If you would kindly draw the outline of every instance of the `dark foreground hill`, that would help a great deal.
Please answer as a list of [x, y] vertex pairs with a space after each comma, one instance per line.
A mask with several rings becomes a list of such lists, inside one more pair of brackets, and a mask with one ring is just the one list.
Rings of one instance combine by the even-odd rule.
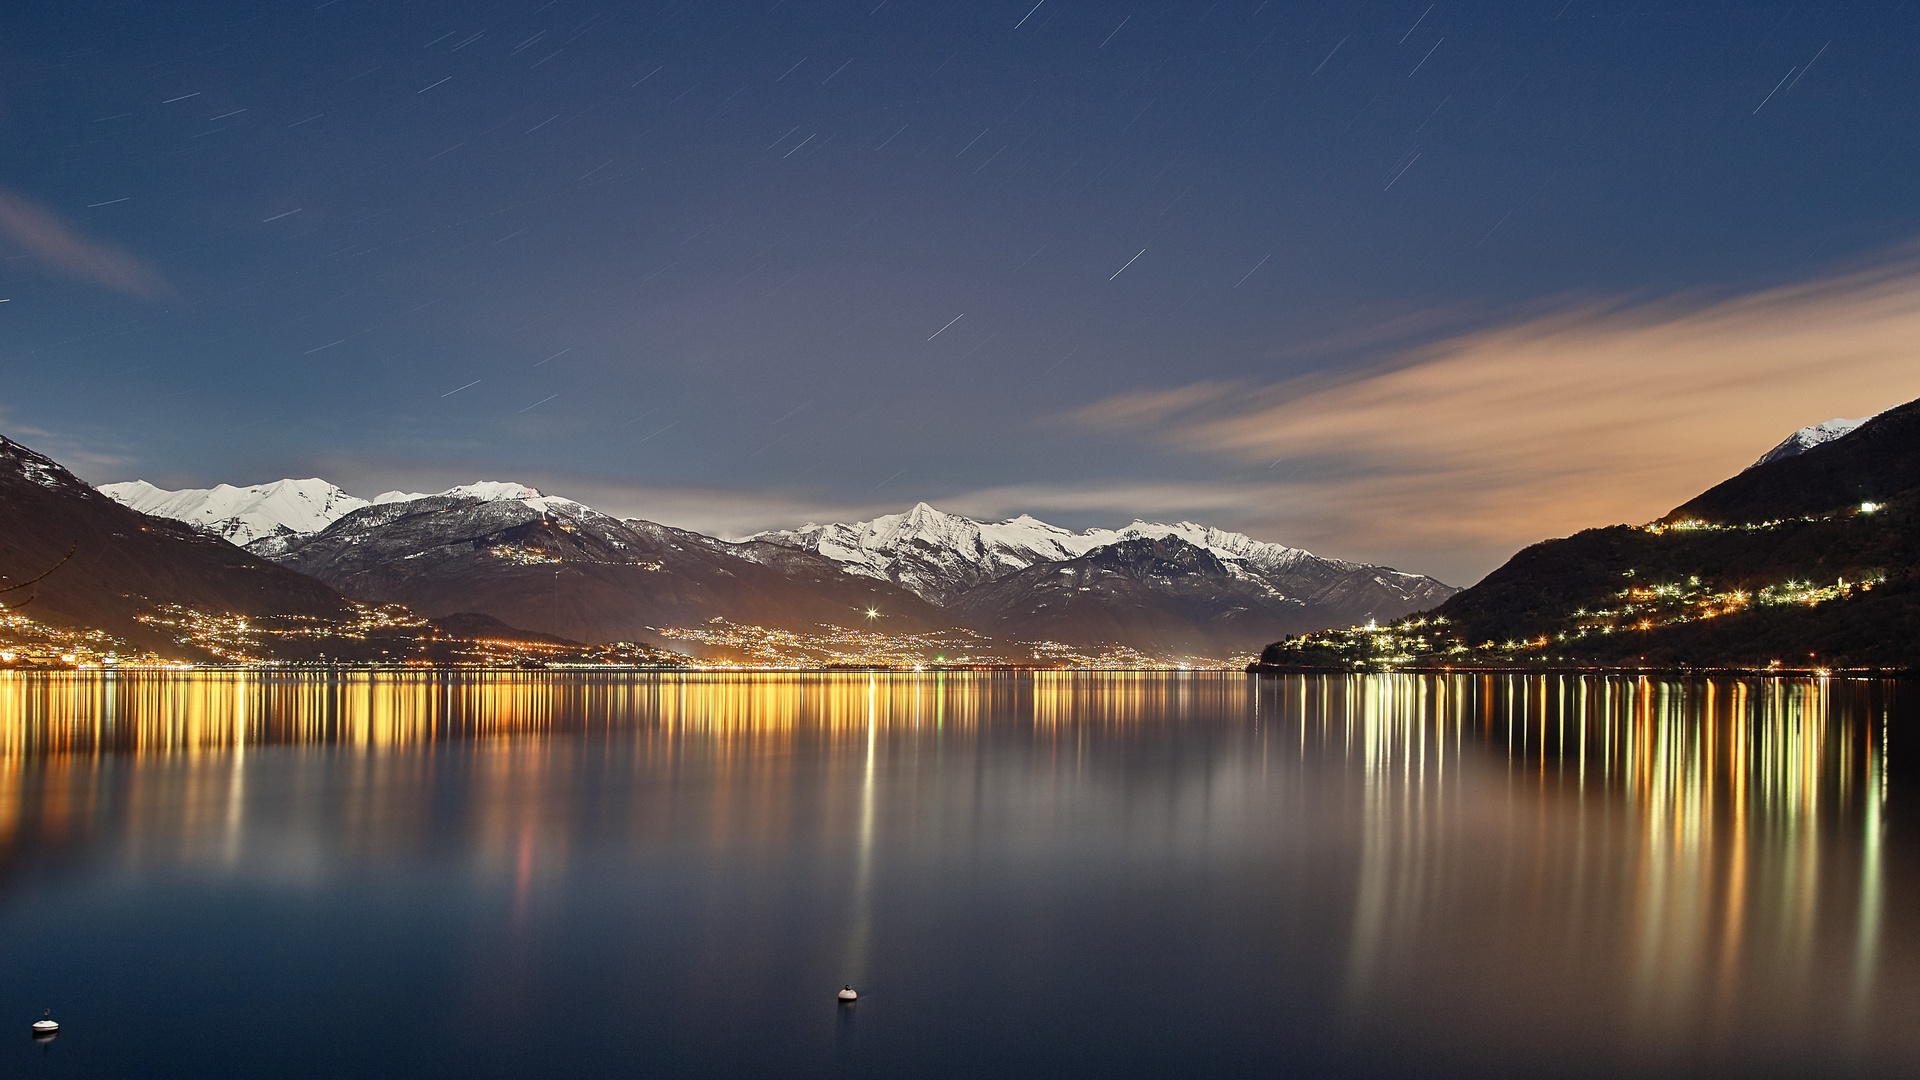
[[46, 575], [39, 581], [0, 595], [0, 601], [41, 621], [64, 626], [97, 628], [148, 648], [171, 646], [172, 637], [138, 620], [161, 605], [173, 604], [246, 615], [292, 615], [334, 619], [350, 618], [351, 608], [343, 598], [319, 581], [277, 566], [183, 524], [134, 512], [94, 490], [55, 462], [13, 441], [0, 439], [0, 589]]
[[492, 618], [467, 613], [432, 622], [399, 608], [375, 608], [350, 601], [319, 580], [282, 567], [182, 523], [137, 513], [95, 490], [54, 461], [15, 442], [0, 437], [0, 603], [7, 612], [59, 630], [105, 632], [137, 652], [198, 661], [240, 658], [290, 660], [493, 660], [572, 655], [577, 643], [517, 629]]
[[1361, 666], [1393, 660], [1416, 663], [1589, 664], [1768, 667], [1920, 667], [1920, 401], [1885, 412], [1846, 436], [1791, 457], [1762, 463], [1715, 486], [1650, 525], [1600, 528], [1530, 546], [1482, 581], [1433, 610], [1379, 630], [1310, 635], [1275, 643], [1262, 654], [1262, 663], [1278, 666]]

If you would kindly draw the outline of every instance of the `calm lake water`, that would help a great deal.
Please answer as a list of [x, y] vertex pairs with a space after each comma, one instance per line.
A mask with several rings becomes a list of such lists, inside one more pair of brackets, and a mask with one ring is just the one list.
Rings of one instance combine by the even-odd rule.
[[[1220, 674], [580, 676], [535, 674], [0, 676], [0, 1021], [0, 1074], [54, 1077], [920, 1077], [1913, 1075], [1920, 1072], [1920, 823], [1914, 814], [1920, 686], [1886, 682], [1401, 676], [1258, 678]], [[66, 1027], [53, 1043], [32, 1043], [26, 1025], [49, 1006]], [[845, 1009], [832, 996], [851, 981], [863, 998]]]

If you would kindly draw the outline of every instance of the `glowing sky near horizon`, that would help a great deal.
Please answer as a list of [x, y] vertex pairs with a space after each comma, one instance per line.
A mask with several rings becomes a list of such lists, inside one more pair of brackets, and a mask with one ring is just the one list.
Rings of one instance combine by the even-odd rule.
[[1788, 3], [1353, 3], [835, 2], [390, 4], [340, 0], [300, 5], [27, 4], [0, 16], [0, 430], [74, 465], [86, 478], [197, 486], [320, 474], [360, 494], [514, 478], [618, 512], [724, 533], [903, 508], [918, 500], [987, 517], [1028, 512], [1071, 526], [1184, 517], [1467, 583], [1528, 541], [1590, 525], [1651, 518], [1742, 466], [1800, 424], [1869, 413], [1920, 395], [1905, 346], [1920, 328], [1920, 286], [1907, 245], [1920, 233], [1918, 8], [1892, 2], [1829, 10]]

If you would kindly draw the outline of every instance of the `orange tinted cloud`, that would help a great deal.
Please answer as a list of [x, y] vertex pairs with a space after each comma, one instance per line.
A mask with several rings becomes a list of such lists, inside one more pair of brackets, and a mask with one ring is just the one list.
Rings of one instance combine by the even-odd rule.
[[19, 194], [0, 187], [0, 235], [59, 274], [102, 285], [139, 299], [154, 299], [168, 291], [159, 275], [132, 255], [112, 245], [88, 239], [51, 209]]
[[1798, 427], [1832, 418], [1862, 416], [1920, 396], [1920, 264], [1903, 263], [1705, 304], [1680, 301], [1587, 307], [1438, 341], [1356, 375], [1306, 377], [1264, 386], [1205, 383], [1099, 401], [1072, 414], [1090, 427], [1144, 432], [1177, 447], [1255, 462], [1310, 462], [1311, 481], [1277, 484], [1267, 518], [1288, 535], [1375, 557], [1393, 557], [1472, 578], [1527, 543], [1601, 524], [1648, 521], [1739, 469]]

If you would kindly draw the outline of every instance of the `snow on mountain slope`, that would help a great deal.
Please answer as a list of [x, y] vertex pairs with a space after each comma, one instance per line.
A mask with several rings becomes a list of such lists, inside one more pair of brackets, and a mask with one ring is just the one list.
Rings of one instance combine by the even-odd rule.
[[[748, 575], [769, 598], [762, 607], [783, 617], [833, 610], [831, 600], [899, 587], [914, 595], [887, 605], [904, 611], [924, 601], [974, 621], [1005, 628], [1016, 610], [1029, 612], [1062, 634], [1140, 633], [1155, 641], [1172, 626], [1199, 627], [1198, 614], [1213, 600], [1241, 613], [1215, 628], [1262, 635], [1284, 625], [1314, 628], [1395, 616], [1437, 605], [1456, 590], [1430, 578], [1382, 567], [1349, 563], [1199, 524], [1137, 521], [1121, 529], [1067, 530], [1027, 515], [988, 523], [919, 504], [908, 511], [860, 522], [819, 524], [758, 534], [738, 544], [672, 529], [633, 520], [622, 521], [518, 483], [487, 481], [432, 494], [390, 491], [368, 502], [319, 480], [285, 481], [248, 489], [225, 487], [169, 493], [139, 481], [100, 489], [132, 508], [190, 523], [247, 547], [252, 553], [314, 575], [359, 598], [401, 599], [433, 612], [463, 596], [472, 608], [530, 627], [575, 636], [632, 631], [631, 619], [604, 612], [577, 625], [542, 624], [533, 608], [479, 606], [494, 586], [516, 595], [524, 584], [486, 586], [500, 565], [558, 565], [553, 559], [621, 579], [607, 588], [654, 616], [747, 611], [735, 594]], [[519, 535], [572, 536], [536, 553], [519, 541], [482, 544], [489, 554], [477, 562], [464, 558], [475, 537]], [[1060, 624], [1051, 609], [1071, 600], [1052, 579], [1011, 580], [1060, 568], [1076, 569], [1072, 618]], [[695, 592], [674, 599], [659, 590], [682, 575]], [[1161, 583], [1158, 570], [1128, 586], [1143, 565], [1186, 576]], [[1176, 541], [1201, 555], [1147, 556]], [[529, 604], [552, 602], [550, 583], [519, 598]], [[448, 565], [424, 577], [426, 566]]]
[[357, 600], [404, 603], [422, 613], [476, 612], [545, 632], [590, 642], [651, 640], [659, 627], [692, 626], [717, 618], [804, 632], [834, 620], [845, 626], [873, 610], [884, 612], [892, 631], [910, 634], [938, 626], [936, 609], [898, 587], [848, 573], [830, 559], [770, 545], [739, 545], [645, 521], [620, 520], [577, 503], [514, 485], [478, 485], [446, 494], [367, 505], [315, 534], [266, 538], [248, 550], [331, 585]]
[[102, 485], [98, 490], [124, 505], [147, 514], [182, 521], [241, 546], [267, 536], [316, 531], [368, 503], [319, 478], [282, 480], [243, 488], [224, 484], [208, 489], [164, 490], [142, 480]]
[[937, 604], [946, 605], [971, 588], [1042, 563], [1063, 562], [1120, 542], [1174, 537], [1220, 556], [1228, 573], [1257, 581], [1274, 596], [1344, 606], [1363, 601], [1367, 608], [1414, 610], [1440, 602], [1457, 590], [1427, 577], [1386, 568], [1325, 559], [1303, 550], [1189, 522], [1168, 524], [1137, 521], [1121, 529], [1066, 530], [1026, 515], [1000, 522], [982, 522], [919, 503], [911, 511], [853, 523], [809, 524], [795, 530], [763, 532], [747, 538], [810, 551], [842, 563], [852, 573], [892, 581]]
[[1188, 522], [1165, 524], [1138, 521], [1118, 531], [1119, 540], [1177, 538], [1221, 556], [1230, 571], [1257, 579], [1276, 592], [1314, 604], [1358, 611], [1393, 610], [1396, 615], [1436, 605], [1459, 590], [1430, 577], [1388, 567], [1327, 558], [1302, 549], [1253, 539], [1248, 536]]
[[242, 547], [262, 539], [316, 533], [361, 507], [407, 502], [434, 497], [475, 499], [486, 502], [518, 501], [537, 511], [564, 514], [587, 508], [571, 500], [542, 495], [537, 489], [513, 482], [484, 481], [435, 493], [384, 492], [370, 501], [356, 497], [319, 478], [289, 479], [243, 488], [223, 484], [209, 489], [164, 490], [144, 481], [106, 484], [97, 489], [130, 508], [156, 516], [178, 520], [215, 533]]
[[1229, 532], [1191, 522], [1168, 524], [1137, 521], [1113, 533], [1108, 543], [1127, 539], [1177, 537], [1189, 543], [1227, 557], [1241, 559], [1253, 565], [1270, 570], [1286, 569], [1310, 562], [1327, 563], [1353, 569], [1355, 564], [1323, 559], [1305, 550], [1257, 540], [1243, 534]]
[[1797, 456], [1815, 447], [1845, 436], [1878, 414], [1854, 419], [1837, 418], [1799, 429], [1753, 463], [1749, 468], [1786, 458]]
[[408, 493], [395, 490], [376, 495], [371, 502], [376, 505], [410, 501], [438, 496], [479, 499], [483, 501], [507, 501], [546, 498], [537, 489], [513, 482], [493, 481], [481, 481], [472, 484], [459, 486], [435, 493]]
[[904, 513], [887, 515], [863, 522], [803, 525], [800, 529], [767, 531], [747, 537], [746, 542], [762, 541], [812, 552], [841, 563], [850, 573], [894, 582], [937, 604], [944, 604], [967, 588], [1041, 562], [1056, 562], [1075, 557], [1118, 538], [1109, 530], [1075, 533], [1027, 516], [991, 523], [942, 512], [923, 502]]

